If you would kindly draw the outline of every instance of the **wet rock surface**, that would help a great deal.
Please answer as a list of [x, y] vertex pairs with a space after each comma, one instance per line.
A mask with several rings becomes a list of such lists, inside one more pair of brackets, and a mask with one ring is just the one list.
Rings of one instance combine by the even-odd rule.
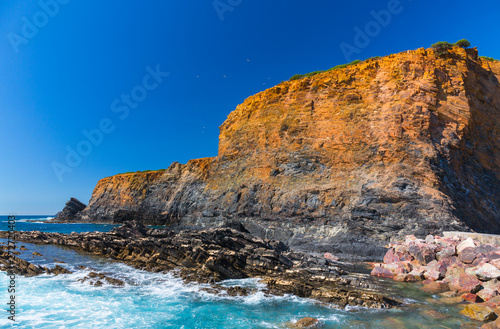
[[107, 276], [106, 274], [93, 271], [84, 277], [78, 280], [78, 281], [83, 283], [87, 283], [96, 287], [101, 286], [106, 282], [108, 284], [116, 286], [124, 286], [125, 282], [121, 280]]
[[[378, 285], [367, 275], [351, 274], [342, 269], [337, 262], [326, 259], [323, 255], [317, 256], [289, 250], [287, 246], [278, 241], [256, 238], [242, 230], [231, 228], [214, 228], [195, 231], [191, 230], [174, 231], [148, 228], [137, 222], [128, 222], [108, 233], [75, 233], [69, 234], [33, 232], [18, 232], [16, 237], [18, 241], [41, 244], [53, 244], [65, 246], [109, 257], [147, 271], [160, 272], [178, 269], [177, 274], [186, 281], [193, 281], [203, 283], [216, 283], [226, 279], [239, 279], [253, 277], [259, 277], [267, 286], [267, 293], [278, 295], [289, 294], [315, 299], [322, 302], [339, 306], [354, 305], [376, 308], [388, 308], [400, 305], [398, 301], [386, 297], [377, 292]], [[230, 295], [243, 295], [249, 292], [242, 288], [228, 288], [226, 292]], [[96, 274], [100, 282], [107, 277], [101, 278]], [[0, 231], [0, 238], [6, 233]]]

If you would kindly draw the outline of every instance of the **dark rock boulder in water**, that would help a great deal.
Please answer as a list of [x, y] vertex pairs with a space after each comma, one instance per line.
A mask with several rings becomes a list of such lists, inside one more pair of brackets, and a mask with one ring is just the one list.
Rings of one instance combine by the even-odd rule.
[[81, 202], [77, 199], [75, 198], [71, 198], [66, 204], [62, 211], [59, 212], [54, 219], [54, 221], [71, 221], [75, 219], [75, 215], [82, 211], [86, 206], [86, 205]]

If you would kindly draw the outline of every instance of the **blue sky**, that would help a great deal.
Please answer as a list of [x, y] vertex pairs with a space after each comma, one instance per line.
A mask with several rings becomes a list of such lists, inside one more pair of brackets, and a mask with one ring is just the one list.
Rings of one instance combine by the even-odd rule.
[[[4, 1], [0, 2], [0, 189], [0, 214], [55, 214], [71, 196], [87, 204], [97, 180], [120, 172], [166, 168], [174, 161], [184, 163], [189, 159], [216, 155], [219, 127], [233, 109], [247, 97], [287, 79], [294, 74], [329, 68], [349, 61], [429, 46], [436, 41], [466, 38], [479, 49], [480, 55], [500, 58], [499, 27], [500, 2], [483, 0], [480, 5], [471, 5], [470, 1], [444, 1], [408, 0], [370, 1], [219, 0], [146, 1], [44, 0], [38, 2]], [[355, 28], [371, 28], [368, 40], [356, 40]], [[347, 57], [341, 49], [340, 44], [355, 46], [358, 52]], [[377, 29], [373, 12], [388, 11], [391, 19], [383, 15]], [[66, 158], [72, 149], [80, 158]]]

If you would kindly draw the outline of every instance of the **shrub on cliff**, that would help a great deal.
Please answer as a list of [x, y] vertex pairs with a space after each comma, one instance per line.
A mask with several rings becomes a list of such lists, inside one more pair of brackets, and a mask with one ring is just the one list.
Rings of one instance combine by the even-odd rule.
[[481, 59], [489, 61], [498, 61], [498, 60], [491, 57], [481, 56], [480, 57]]
[[297, 74], [293, 76], [288, 80], [290, 81], [297, 80], [305, 76], [302, 74]]
[[444, 55], [448, 53], [448, 49], [449, 50], [453, 48], [453, 45], [448, 42], [445, 41], [441, 41], [431, 45], [431, 47], [438, 56]]
[[337, 69], [346, 68], [346, 67], [360, 63], [361, 62], [358, 58], [358, 60], [355, 60], [350, 63], [343, 64], [335, 66], [328, 70], [329, 71], [335, 70]]
[[355, 60], [350, 63], [343, 64], [335, 66], [328, 70], [325, 70], [315, 71], [305, 74], [297, 74], [293, 76], [288, 80], [290, 81], [297, 80], [306, 77], [311, 77], [318, 74], [337, 69], [343, 68], [360, 63], [362, 61], [358, 60]]
[[454, 44], [459, 47], [466, 48], [470, 47], [471, 45], [469, 41], [465, 39], [462, 39], [458, 41]]

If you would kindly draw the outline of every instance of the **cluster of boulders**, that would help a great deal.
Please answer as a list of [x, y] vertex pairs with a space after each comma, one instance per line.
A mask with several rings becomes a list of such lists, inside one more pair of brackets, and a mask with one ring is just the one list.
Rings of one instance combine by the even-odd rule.
[[474, 319], [487, 322], [497, 319], [500, 314], [500, 246], [489, 244], [482, 244], [471, 238], [463, 239], [457, 236], [452, 237], [428, 236], [424, 239], [419, 239], [412, 235], [407, 236], [404, 243], [391, 244], [384, 258], [382, 263], [376, 263], [371, 273], [375, 276], [390, 278], [397, 281], [413, 282], [422, 280], [422, 290], [439, 295], [458, 302], [468, 303], [460, 313]]
[[[256, 238], [240, 225], [226, 227], [176, 231], [172, 229], [164, 229], [160, 230], [146, 227], [137, 221], [129, 221], [110, 232], [78, 233], [66, 234], [37, 232], [18, 232], [16, 239], [24, 242], [62, 245], [112, 258], [144, 270], [160, 272], [178, 269], [177, 273], [186, 281], [214, 284], [225, 279], [235, 279], [258, 277], [267, 285], [267, 292], [274, 295], [293, 294], [300, 297], [313, 298], [325, 303], [338, 305], [342, 307], [347, 305], [377, 308], [388, 308], [400, 305], [399, 302], [375, 292], [377, 286], [369, 276], [361, 277], [347, 273], [333, 260], [304, 253], [291, 251], [280, 241]], [[244, 291], [231, 291], [237, 295]]]

